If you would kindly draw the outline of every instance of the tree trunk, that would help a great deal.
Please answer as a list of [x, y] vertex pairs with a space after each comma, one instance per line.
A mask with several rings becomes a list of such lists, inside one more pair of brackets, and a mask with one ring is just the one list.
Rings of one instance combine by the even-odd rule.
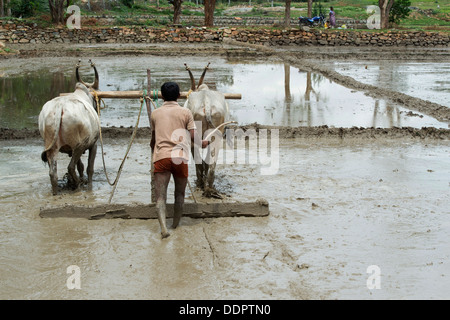
[[12, 13], [10, 6], [9, 8], [10, 0], [6, 0], [7, 14], [5, 15], [10, 16], [12, 15]]
[[64, 0], [48, 0], [49, 4], [50, 12], [52, 20], [53, 21], [51, 22], [64, 24], [64, 12], [65, 14], [64, 7]]
[[378, 3], [379, 3], [380, 13], [380, 27], [383, 29], [389, 28], [389, 13], [394, 3], [394, 0], [379, 0]]
[[182, 4], [183, 0], [173, 0], [174, 12], [173, 22], [174, 24], [178, 24], [180, 23], [181, 9]]
[[290, 25], [291, 17], [290, 13], [291, 1], [293, 0], [286, 0], [285, 3], [285, 24], [284, 22], [285, 27], [289, 27]]
[[214, 12], [216, 0], [205, 0], [204, 2], [205, 22], [205, 26], [208, 27], [212, 27], [214, 24]]
[[0, 17], [4, 17], [4, 0], [0, 0]]
[[307, 17], [310, 18], [312, 17], [312, 6], [313, 0], [308, 0], [308, 8]]

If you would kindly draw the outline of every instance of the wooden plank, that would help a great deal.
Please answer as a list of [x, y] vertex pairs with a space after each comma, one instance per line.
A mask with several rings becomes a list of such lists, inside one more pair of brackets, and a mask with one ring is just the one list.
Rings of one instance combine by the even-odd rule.
[[[92, 206], [66, 205], [61, 207], [46, 207], [40, 208], [40, 217], [45, 218], [55, 218], [60, 217], [96, 219], [111, 219], [115, 218], [130, 219], [153, 219], [157, 218], [156, 204], [153, 203], [149, 204], [103, 204]], [[183, 217], [198, 218], [235, 217], [263, 217], [269, 215], [269, 205], [266, 200], [262, 199], [251, 203], [243, 202], [222, 203], [218, 202], [204, 203], [185, 203]], [[167, 204], [167, 218], [173, 217], [173, 204]]]
[[[108, 98], [117, 99], [138, 99], [143, 97], [143, 91], [97, 91], [97, 95], [99, 98], [110, 99]], [[225, 99], [241, 99], [243, 95], [236, 93], [224, 93]], [[186, 99], [189, 92], [180, 92], [180, 99]], [[161, 91], [158, 91], [158, 99], [162, 99]], [[149, 97], [154, 99], [152, 92], [149, 92]], [[70, 93], [61, 93], [60, 96], [68, 95]]]

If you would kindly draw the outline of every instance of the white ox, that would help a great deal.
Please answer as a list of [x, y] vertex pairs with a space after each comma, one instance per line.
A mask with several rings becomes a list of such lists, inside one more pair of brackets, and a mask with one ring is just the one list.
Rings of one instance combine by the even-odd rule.
[[[203, 83], [204, 77], [209, 65], [209, 63], [204, 69], [197, 87], [190, 68], [185, 64], [191, 80], [191, 91], [184, 105], [190, 110], [197, 125], [201, 125], [201, 137], [205, 139], [205, 132], [219, 127], [217, 134], [223, 135], [225, 128], [224, 126], [220, 127], [229, 116], [229, 112], [228, 105], [223, 94], [209, 89], [207, 85]], [[210, 149], [205, 160], [200, 162], [201, 157], [199, 148], [193, 143], [192, 152], [196, 165], [197, 186], [204, 190], [203, 194], [208, 197], [215, 197], [222, 198], [213, 187], [215, 176], [215, 169], [218, 155], [221, 145], [222, 139], [217, 139], [217, 135], [216, 138], [209, 146]]]
[[[67, 153], [71, 159], [68, 168], [68, 178], [69, 183], [73, 189], [77, 189], [84, 179], [83, 174], [84, 168], [81, 158], [82, 154], [87, 150], [89, 150], [87, 173], [89, 186], [91, 186], [97, 147], [96, 143], [99, 136], [99, 119], [96, 110], [96, 104], [88, 89], [98, 89], [98, 74], [95, 66], [91, 61], [91, 65], [94, 69], [95, 75], [95, 81], [91, 84], [87, 84], [81, 80], [78, 72], [79, 64], [76, 67], [76, 73], [77, 83], [74, 92], [67, 95], [55, 98], [44, 104], [39, 116], [39, 128], [41, 136], [44, 140], [45, 148], [41, 155], [42, 160], [49, 163], [49, 172], [52, 188], [53, 195], [56, 195], [58, 190], [57, 167], [57, 163], [56, 159], [58, 152]], [[79, 178], [75, 171], [76, 165], [80, 176]]]

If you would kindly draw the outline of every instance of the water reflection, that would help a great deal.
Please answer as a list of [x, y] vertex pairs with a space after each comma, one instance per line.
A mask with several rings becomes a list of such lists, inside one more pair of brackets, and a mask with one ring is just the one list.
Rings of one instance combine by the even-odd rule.
[[391, 89], [422, 99], [450, 107], [450, 99], [448, 98], [450, 93], [450, 64], [445, 62], [422, 62], [381, 60], [381, 61], [335, 62], [333, 66], [339, 73], [354, 78], [359, 81], [369, 84]]
[[63, 92], [73, 91], [75, 86], [75, 76], [66, 74], [60, 70], [52, 73], [45, 71], [26, 75], [4, 78], [0, 78], [0, 126], [12, 128], [36, 128], [39, 114], [42, 107], [47, 101]]
[[[429, 126], [447, 128], [448, 124], [439, 122], [428, 116], [411, 116], [405, 108], [385, 100], [368, 97], [364, 93], [349, 89], [333, 82], [321, 75], [302, 71], [287, 64], [279, 63], [243, 62], [233, 63], [216, 57], [204, 81], [212, 88], [223, 92], [242, 93], [242, 100], [229, 100], [231, 118], [241, 124], [258, 123], [263, 125], [298, 126], [318, 126], [325, 125], [339, 127], [380, 127], [405, 126], [418, 127]], [[37, 117], [44, 103], [62, 92], [72, 92], [75, 84], [74, 69], [68, 67], [64, 70], [53, 71], [50, 66], [35, 72], [0, 78], [0, 126], [14, 128], [37, 128]], [[152, 88], [159, 88], [162, 83], [169, 80], [178, 82], [182, 91], [188, 91], [190, 82], [188, 75], [184, 68], [184, 62], [189, 62], [195, 76], [200, 75], [206, 63], [203, 57], [190, 57], [188, 61], [183, 57], [176, 57], [172, 59], [153, 57], [135, 57], [119, 58], [109, 57], [96, 60], [100, 75], [100, 90], [141, 90], [146, 87], [146, 66], [152, 69]], [[134, 126], [139, 108], [139, 100], [129, 100], [107, 99], [106, 103], [108, 107], [101, 112], [101, 126]], [[83, 78], [90, 82], [91, 70], [86, 67], [82, 72]], [[139, 126], [149, 126], [148, 120], [145, 116]], [[74, 66], [76, 62], [68, 59], [67, 66]], [[401, 81], [401, 77], [391, 73], [396, 80]]]
[[233, 119], [242, 124], [254, 122], [267, 125], [297, 126], [318, 126], [325, 125], [339, 127], [350, 127], [354, 126], [363, 127], [398, 127], [407, 126], [416, 127], [431, 126], [445, 128], [449, 126], [425, 115], [410, 116], [407, 109], [382, 99], [374, 99], [360, 92], [346, 88], [331, 81], [321, 75], [310, 72], [305, 72], [284, 64], [265, 64], [249, 63], [233, 69], [233, 86], [221, 86], [219, 90], [229, 92], [243, 92], [243, 99], [230, 104]]

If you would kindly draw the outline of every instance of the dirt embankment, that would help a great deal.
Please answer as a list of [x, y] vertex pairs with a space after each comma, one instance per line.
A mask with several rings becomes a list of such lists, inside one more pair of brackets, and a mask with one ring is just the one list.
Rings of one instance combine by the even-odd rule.
[[[264, 129], [270, 133], [277, 129], [279, 138], [284, 139], [296, 138], [309, 139], [325, 138], [338, 139], [399, 139], [397, 138], [427, 140], [425, 139], [438, 140], [450, 140], [450, 129], [441, 129], [429, 127], [425, 127], [420, 129], [416, 128], [406, 127], [400, 128], [396, 127], [390, 128], [364, 128], [360, 127], [346, 128], [335, 128], [326, 126], [314, 127], [294, 127], [268, 126], [256, 124], [241, 126], [230, 126], [229, 129], [242, 129], [243, 131], [252, 130], [258, 131]], [[18, 129], [0, 128], [0, 140], [11, 140], [16, 139], [20, 140], [27, 139], [35, 139], [40, 137], [39, 129]], [[134, 128], [130, 127], [104, 127], [102, 130], [102, 137], [109, 139], [126, 139], [131, 137]], [[137, 138], [146, 138], [150, 137], [150, 128], [138, 128], [136, 135]]]

